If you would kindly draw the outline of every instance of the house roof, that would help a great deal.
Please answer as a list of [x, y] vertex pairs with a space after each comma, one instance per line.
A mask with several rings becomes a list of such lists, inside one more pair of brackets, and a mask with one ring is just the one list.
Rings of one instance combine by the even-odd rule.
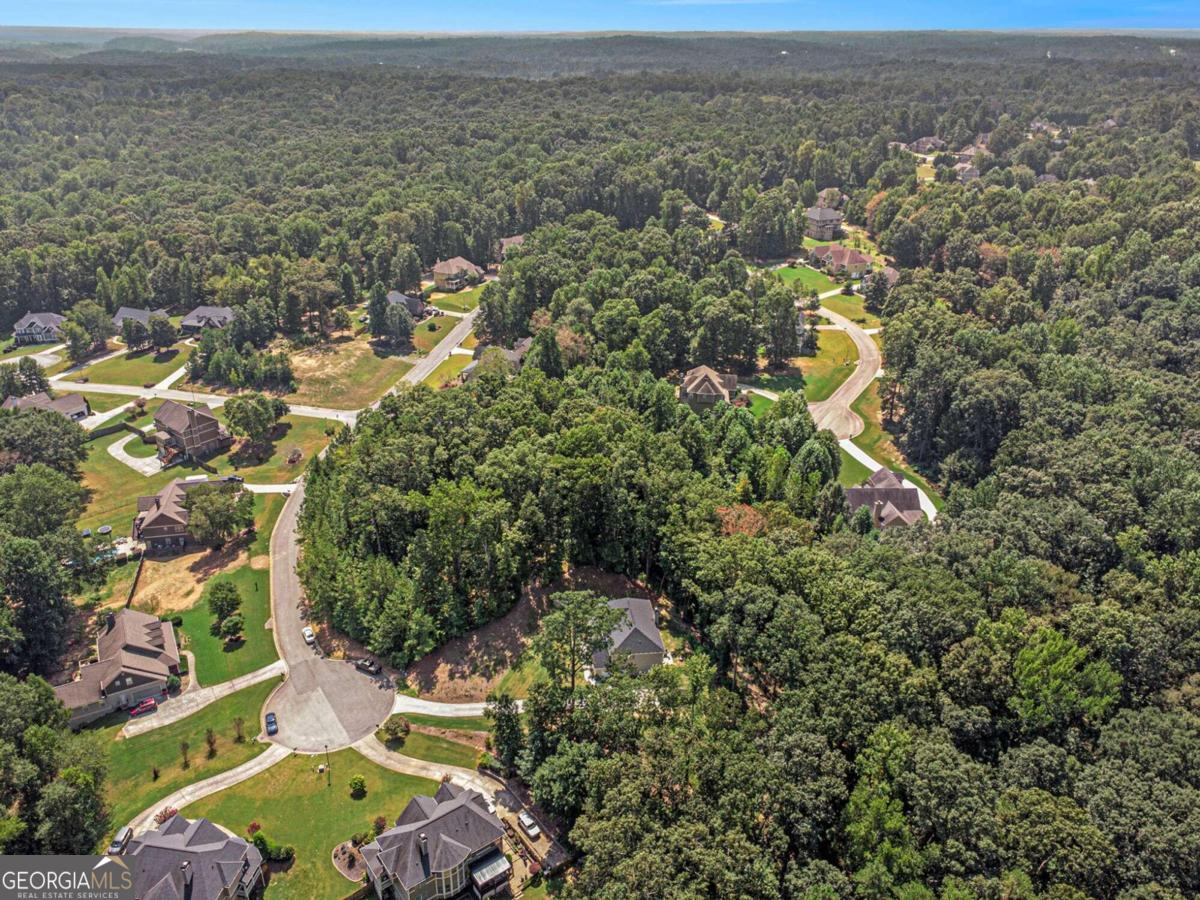
[[[533, 337], [525, 337], [515, 342], [511, 349], [495, 344], [478, 344], [473, 353], [473, 360], [478, 361], [488, 352], [499, 352], [515, 368], [519, 368], [532, 345]], [[473, 364], [468, 364], [469, 369]]]
[[836, 267], [868, 266], [872, 264], [872, 259], [859, 251], [835, 243], [814, 247], [810, 253], [811, 257], [831, 263]]
[[902, 475], [882, 467], [872, 474], [863, 485], [846, 489], [845, 493], [848, 506], [852, 512], [865, 505], [872, 511], [873, 517], [883, 528], [895, 524], [913, 524], [924, 516], [920, 506], [920, 494], [916, 488], [904, 486]]
[[119, 676], [129, 675], [152, 681], [165, 681], [179, 665], [179, 652], [173, 625], [152, 615], [130, 609], [123, 609], [109, 616], [97, 640], [98, 662], [80, 667], [76, 680], [55, 687], [56, 696], [69, 708], [77, 708], [99, 702]]
[[727, 402], [733, 397], [737, 390], [737, 375], [733, 373], [719, 373], [707, 366], [702, 365], [689, 370], [684, 376], [682, 384], [683, 391], [689, 396], [710, 397], [719, 397]]
[[457, 256], [449, 259], [437, 261], [433, 267], [434, 274], [449, 275], [454, 275], [464, 271], [476, 274], [482, 274], [482, 269], [468, 260], [460, 256]]
[[31, 312], [26, 314], [14, 324], [14, 331], [20, 331], [35, 325], [45, 328], [58, 329], [65, 320], [64, 316], [51, 312]]
[[502, 255], [511, 247], [521, 246], [525, 239], [525, 235], [519, 234], [499, 239], [500, 250]]
[[248, 889], [260, 878], [263, 861], [258, 849], [243, 839], [229, 834], [208, 820], [203, 818], [190, 821], [177, 814], [157, 829], [133, 838], [123, 855], [132, 874], [135, 895], [143, 900], [214, 900], [222, 896], [234, 896], [240, 883]]
[[[497, 817], [487, 810], [483, 796], [474, 790], [460, 788], [445, 781], [433, 797], [424, 796], [414, 797], [398, 818], [396, 827], [386, 831], [361, 849], [364, 861], [374, 872], [386, 871], [393, 880], [410, 890], [430, 877], [431, 873], [447, 870], [459, 865], [503, 836], [504, 829]], [[426, 852], [422, 852], [422, 835], [425, 839]]]
[[121, 328], [122, 324], [125, 319], [133, 319], [148, 327], [149, 319], [153, 316], [167, 316], [166, 310], [161, 309], [153, 310], [121, 306], [113, 316], [112, 321], [117, 328]]
[[66, 394], [56, 398], [52, 398], [44, 391], [23, 397], [12, 397], [6, 398], [0, 408], [20, 410], [34, 408], [57, 412], [69, 418], [74, 418], [88, 415], [91, 410], [87, 400], [81, 394], [75, 393]]
[[610, 648], [593, 654], [593, 663], [599, 669], [607, 666], [611, 653], [618, 652], [631, 654], [650, 652], [665, 653], [665, 647], [657, 625], [652, 601], [642, 598], [627, 597], [609, 600], [607, 605], [624, 613], [618, 624], [610, 634]]
[[218, 422], [216, 416], [208, 409], [204, 407], [193, 407], [169, 399], [163, 401], [155, 415], [154, 421], [157, 428], [170, 432], [181, 433], [189, 429], [205, 424]]
[[835, 209], [821, 206], [814, 206], [806, 210], [806, 215], [809, 220], [822, 224], [837, 222], [841, 222], [843, 218], [842, 213]]
[[153, 527], [162, 527], [179, 529], [186, 528], [189, 521], [189, 512], [186, 507], [186, 496], [189, 491], [199, 485], [218, 485], [230, 483], [228, 478], [173, 479], [157, 495], [137, 497], [138, 513], [134, 521], [134, 535], [141, 534], [145, 529]]
[[425, 302], [423, 298], [410, 296], [399, 291], [393, 290], [386, 295], [386, 299], [388, 303], [394, 305], [403, 303], [411, 315], [416, 316], [422, 312], [425, 306]]
[[214, 328], [223, 328], [233, 320], [235, 313], [231, 307], [202, 305], [195, 308], [184, 317], [181, 322], [181, 327]]

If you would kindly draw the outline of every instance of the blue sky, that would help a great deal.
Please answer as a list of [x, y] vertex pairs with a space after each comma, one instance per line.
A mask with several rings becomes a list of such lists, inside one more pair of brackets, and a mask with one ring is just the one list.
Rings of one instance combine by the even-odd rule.
[[230, 29], [378, 31], [783, 30], [851, 30], [911, 28], [1063, 28], [1086, 29], [1150, 28], [1200, 28], [1200, 3], [1195, 0], [1056, 0], [1008, 0], [998, 3], [928, 0], [860, 0], [852, 3], [831, 3], [826, 0], [533, 0], [419, 0], [147, 0], [0, 0], [0, 25], [15, 25]]

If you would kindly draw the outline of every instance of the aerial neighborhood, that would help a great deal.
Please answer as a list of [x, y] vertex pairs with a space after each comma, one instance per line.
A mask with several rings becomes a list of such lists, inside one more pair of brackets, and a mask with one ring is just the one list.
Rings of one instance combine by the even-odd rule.
[[[0, 875], [18, 859], [84, 857], [140, 900], [456, 900], [460, 898], [983, 898], [1171, 900], [1200, 896], [1200, 647], [1200, 353], [1193, 313], [1200, 307], [1200, 43], [1181, 28], [1150, 32], [652, 32], [455, 34], [0, 28], [0, 713]], [[623, 10], [623, 15], [760, 20], [759, 4], [669, 4]]]

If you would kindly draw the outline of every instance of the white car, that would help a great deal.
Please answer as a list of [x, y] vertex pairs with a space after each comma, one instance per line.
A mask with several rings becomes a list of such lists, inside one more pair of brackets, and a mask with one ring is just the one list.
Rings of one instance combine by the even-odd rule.
[[540, 828], [531, 815], [526, 811], [522, 810], [518, 816], [518, 822], [521, 828], [531, 839], [536, 840], [541, 834]]
[[315, 645], [315, 634], [312, 628], [306, 625], [302, 630], [302, 634], [306, 643], [310, 645]]

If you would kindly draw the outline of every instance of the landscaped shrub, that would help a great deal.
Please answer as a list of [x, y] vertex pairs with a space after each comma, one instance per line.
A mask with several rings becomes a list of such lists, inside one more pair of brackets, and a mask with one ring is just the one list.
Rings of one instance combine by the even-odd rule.
[[388, 822], [386, 816], [381, 815], [374, 818], [373, 825], [375, 835], [378, 836], [384, 832], [387, 828]]
[[169, 806], [164, 808], [154, 815], [154, 820], [156, 824], [161, 825], [169, 820], [178, 813], [177, 808]]
[[168, 691], [173, 692], [178, 691], [181, 685], [181, 680], [179, 676], [172, 674], [167, 677], [166, 686]]
[[381, 729], [386, 742], [403, 744], [411, 729], [410, 723], [405, 716], [399, 714], [390, 716], [384, 724]]
[[360, 798], [366, 795], [367, 790], [365, 777], [361, 775], [357, 774], [351, 777], [349, 784], [351, 796], [355, 798]]
[[260, 831], [261, 831], [261, 825], [256, 821], [252, 821], [247, 827], [247, 833], [252, 837]]
[[266, 861], [273, 862], [288, 862], [295, 858], [294, 846], [277, 844], [269, 839], [261, 829], [253, 833], [251, 841]]

